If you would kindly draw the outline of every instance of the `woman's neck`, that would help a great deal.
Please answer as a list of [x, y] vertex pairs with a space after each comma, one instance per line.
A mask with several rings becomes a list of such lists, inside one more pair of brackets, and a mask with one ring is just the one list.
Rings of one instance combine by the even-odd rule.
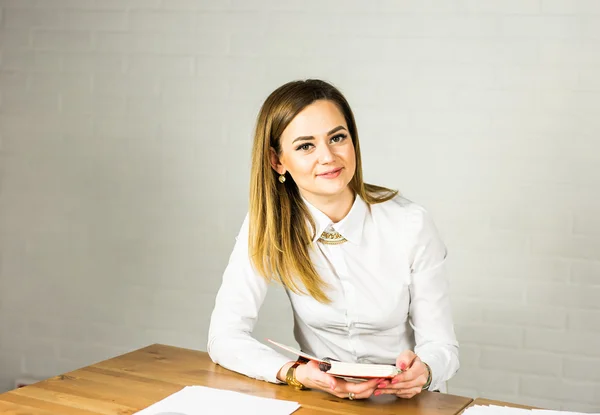
[[322, 196], [311, 194], [303, 196], [307, 201], [330, 218], [333, 223], [336, 223], [342, 220], [350, 211], [353, 205], [355, 197], [354, 192], [348, 187], [341, 194], [333, 196]]

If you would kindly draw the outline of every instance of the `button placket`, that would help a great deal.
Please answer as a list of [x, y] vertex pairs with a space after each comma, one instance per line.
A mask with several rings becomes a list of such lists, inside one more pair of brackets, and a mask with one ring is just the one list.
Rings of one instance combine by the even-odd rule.
[[356, 311], [358, 307], [356, 288], [348, 267], [346, 259], [348, 255], [346, 251], [347, 246], [342, 249], [338, 250], [339, 256], [336, 256], [336, 266], [339, 271], [339, 274], [346, 298], [346, 308], [345, 312], [346, 318], [346, 324], [348, 332], [348, 342], [349, 350], [356, 360], [357, 354], [357, 346], [360, 346], [356, 326], [357, 315]]

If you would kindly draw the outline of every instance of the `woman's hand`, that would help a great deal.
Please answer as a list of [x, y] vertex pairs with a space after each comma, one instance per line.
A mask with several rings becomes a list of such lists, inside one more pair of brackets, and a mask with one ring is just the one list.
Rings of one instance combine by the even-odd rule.
[[306, 364], [299, 365], [296, 369], [295, 375], [297, 380], [310, 389], [318, 389], [329, 393], [340, 398], [363, 399], [369, 398], [377, 388], [377, 385], [381, 383], [384, 379], [372, 379], [368, 381], [358, 383], [350, 382], [332, 376], [320, 370], [317, 362], [311, 361]]
[[396, 361], [396, 365], [402, 372], [390, 380], [385, 380], [379, 383], [377, 389], [374, 393], [375, 395], [388, 394], [392, 394], [402, 398], [411, 398], [421, 392], [429, 377], [429, 369], [412, 350], [406, 350], [399, 355]]

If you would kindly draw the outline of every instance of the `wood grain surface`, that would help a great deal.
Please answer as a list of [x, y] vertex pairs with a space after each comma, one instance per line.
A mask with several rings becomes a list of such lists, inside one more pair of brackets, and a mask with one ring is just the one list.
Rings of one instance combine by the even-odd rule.
[[376, 397], [366, 400], [349, 401], [318, 391], [297, 391], [286, 385], [276, 385], [252, 379], [225, 369], [213, 363], [207, 353], [198, 351], [156, 344], [15, 390], [0, 394], [0, 413], [6, 415], [127, 415], [132, 414], [168, 396], [189, 385], [198, 385], [235, 391], [253, 395], [299, 402], [302, 406], [295, 414], [314, 414], [318, 415], [353, 414], [456, 415], [472, 402], [471, 398], [431, 392], [424, 392], [414, 398], [407, 400], [388, 396]]

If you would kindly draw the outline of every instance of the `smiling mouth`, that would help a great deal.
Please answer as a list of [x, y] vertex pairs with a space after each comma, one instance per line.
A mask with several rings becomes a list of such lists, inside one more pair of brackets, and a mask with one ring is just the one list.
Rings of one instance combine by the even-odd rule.
[[342, 168], [341, 167], [336, 169], [323, 173], [316, 175], [319, 176], [323, 176], [327, 177], [328, 176], [332, 176], [338, 174], [340, 171], [341, 173]]

